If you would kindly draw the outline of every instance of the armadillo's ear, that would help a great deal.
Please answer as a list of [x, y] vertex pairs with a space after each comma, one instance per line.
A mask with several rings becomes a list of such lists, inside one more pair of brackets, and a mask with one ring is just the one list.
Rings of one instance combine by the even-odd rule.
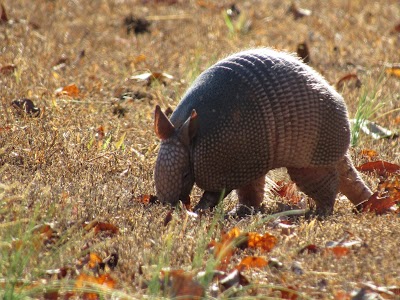
[[162, 112], [160, 107], [158, 104], [155, 109], [155, 114], [154, 127], [156, 135], [162, 140], [164, 140], [170, 138], [173, 134], [175, 130], [174, 126], [173, 125], [169, 120], [166, 115]]
[[193, 108], [191, 115], [185, 122], [182, 126], [180, 131], [180, 135], [181, 141], [185, 143], [187, 145], [189, 145], [191, 140], [194, 138], [197, 133], [198, 127], [198, 116], [195, 110]]

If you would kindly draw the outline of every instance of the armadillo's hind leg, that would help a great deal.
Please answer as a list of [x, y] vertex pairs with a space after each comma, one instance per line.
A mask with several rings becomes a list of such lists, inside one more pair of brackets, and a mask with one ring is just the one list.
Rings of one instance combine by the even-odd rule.
[[339, 184], [339, 176], [335, 167], [330, 167], [326, 168], [288, 168], [288, 172], [291, 178], [301, 190], [313, 199], [316, 205], [316, 213], [319, 215], [327, 215], [332, 214]]
[[357, 205], [363, 202], [368, 199], [372, 195], [372, 191], [367, 187], [355, 168], [354, 167], [349, 157], [349, 154], [346, 154], [338, 163], [337, 167], [339, 174], [340, 183], [339, 185], [339, 189], [353, 204]]

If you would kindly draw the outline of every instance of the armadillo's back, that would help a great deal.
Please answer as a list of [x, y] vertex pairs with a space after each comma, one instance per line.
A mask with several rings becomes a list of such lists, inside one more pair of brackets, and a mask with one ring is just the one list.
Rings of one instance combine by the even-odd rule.
[[257, 49], [238, 53], [220, 61], [202, 74], [187, 92], [171, 118], [172, 124], [179, 126], [187, 119], [193, 108], [197, 111], [200, 127], [192, 148], [196, 183], [201, 187], [208, 190], [218, 190], [222, 187], [233, 189], [265, 174], [269, 169], [282, 166], [291, 167], [307, 167], [331, 165], [340, 159], [348, 148], [350, 136], [347, 112], [343, 99], [323, 78], [310, 68], [293, 57], [287, 54], [267, 49]]

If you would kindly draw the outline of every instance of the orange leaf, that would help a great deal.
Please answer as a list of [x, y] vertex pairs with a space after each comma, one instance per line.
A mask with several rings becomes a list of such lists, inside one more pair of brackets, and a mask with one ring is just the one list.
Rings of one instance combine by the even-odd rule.
[[119, 231], [118, 227], [112, 224], [108, 223], [98, 222], [96, 226], [94, 227], [94, 231], [96, 234], [101, 231], [109, 231], [113, 234], [118, 234], [119, 232]]
[[[85, 286], [87, 284], [96, 284], [109, 288], [113, 289], [115, 287], [116, 283], [114, 279], [108, 274], [103, 274], [98, 277], [85, 274], [81, 273], [77, 278], [75, 284], [77, 288], [81, 288]], [[97, 293], [84, 293], [83, 295], [83, 299], [99, 299], [99, 297]]]
[[138, 64], [138, 63], [146, 61], [147, 58], [146, 57], [144, 54], [140, 54], [134, 58], [133, 61], [134, 64]]
[[78, 87], [74, 84], [70, 84], [70, 85], [65, 86], [56, 90], [56, 96], [60, 96], [65, 95], [73, 98], [77, 98], [79, 96], [80, 92]]
[[395, 173], [400, 171], [400, 166], [395, 164], [390, 163], [385, 161], [375, 161], [373, 162], [369, 162], [365, 163], [358, 167], [357, 166], [357, 170], [365, 172], [377, 172], [379, 176], [384, 176], [388, 173]]
[[325, 251], [329, 253], [329, 252], [333, 254], [337, 257], [339, 258], [348, 255], [348, 254], [350, 251], [351, 250], [347, 247], [340, 246], [336, 246], [334, 247], [330, 247], [325, 249]]
[[167, 281], [170, 288], [170, 293], [172, 298], [187, 299], [199, 299], [204, 297], [205, 292], [204, 287], [194, 280], [192, 275], [186, 273], [182, 270], [175, 270], [167, 272], [161, 271], [162, 276], [161, 281], [166, 282], [163, 278], [167, 277]]
[[374, 150], [368, 149], [364, 149], [360, 151], [360, 153], [361, 155], [370, 159], [374, 158], [378, 156], [378, 153]]
[[113, 289], [115, 287], [116, 283], [116, 281], [110, 276], [112, 275], [107, 274], [103, 274], [98, 277], [98, 283], [109, 288]]
[[396, 66], [392, 67], [386, 68], [385, 72], [389, 75], [394, 76], [400, 78], [400, 68], [399, 66]]
[[267, 262], [264, 258], [252, 256], [248, 256], [244, 258], [243, 258], [239, 264], [235, 267], [240, 271], [241, 271], [245, 269], [256, 268], [262, 268], [268, 265], [268, 260]]
[[297, 289], [297, 288], [293, 286], [289, 286], [286, 288], [291, 290], [293, 291], [280, 290], [282, 299], [295, 300], [298, 298], [298, 294], [296, 293]]
[[[393, 200], [390, 196], [386, 195], [382, 197], [380, 197], [378, 192], [375, 192], [366, 202], [362, 203], [362, 211], [365, 212], [374, 212], [377, 214], [383, 214], [389, 212], [390, 212], [391, 207], [395, 205], [396, 204], [396, 200]], [[397, 199], [398, 202], [400, 200], [398, 199]]]
[[281, 181], [276, 182], [276, 183], [278, 187], [274, 189], [278, 194], [280, 196], [290, 201], [290, 203], [294, 204], [294, 205], [298, 204], [301, 200], [302, 199], [300, 194], [297, 189], [296, 185], [293, 181], [288, 183]]
[[276, 237], [268, 233], [266, 233], [263, 235], [259, 234], [255, 232], [250, 232], [246, 234], [248, 238], [247, 240], [247, 244], [249, 248], [259, 248], [267, 252], [271, 251], [275, 246], [277, 242], [278, 241]]
[[333, 299], [340, 300], [349, 300], [353, 299], [353, 298], [351, 294], [344, 291], [339, 291], [335, 293], [335, 298]]
[[3, 126], [5, 127], [0, 127], [0, 133], [4, 132], [9, 131], [11, 130], [11, 126]]
[[234, 241], [235, 238], [239, 237], [241, 233], [239, 229], [237, 227], [233, 227], [228, 233], [223, 233], [219, 242], [217, 242], [213, 240], [209, 243], [208, 248], [213, 248], [214, 256], [216, 258], [220, 259], [221, 263], [220, 262], [219, 269], [224, 271], [227, 267], [234, 252], [235, 245], [233, 241]]
[[93, 269], [94, 268], [100, 263], [102, 262], [102, 259], [95, 253], [90, 253], [89, 257], [89, 261], [88, 264], [89, 268]]
[[95, 234], [96, 234], [101, 231], [109, 231], [113, 234], [117, 234], [119, 231], [118, 227], [112, 224], [108, 223], [100, 222], [96, 221], [93, 221], [88, 224], [84, 224], [84, 227], [86, 231], [90, 231], [88, 230], [94, 229]]
[[239, 228], [235, 227], [234, 227], [227, 233], [223, 233], [222, 235], [221, 242], [224, 242], [231, 241], [236, 238], [240, 236], [241, 233]]
[[95, 134], [96, 139], [101, 141], [102, 140], [104, 139], [105, 135], [105, 130], [103, 126], [101, 124], [96, 130], [96, 136]]
[[146, 205], [152, 204], [156, 203], [158, 197], [150, 194], [141, 194], [143, 195], [135, 196], [131, 199], [135, 202], [137, 202]]
[[361, 82], [357, 75], [358, 74], [350, 73], [345, 75], [341, 78], [340, 78], [336, 85], [336, 88], [339, 90], [343, 88], [343, 86], [346, 82], [353, 81], [355, 82], [355, 87], [361, 87]]

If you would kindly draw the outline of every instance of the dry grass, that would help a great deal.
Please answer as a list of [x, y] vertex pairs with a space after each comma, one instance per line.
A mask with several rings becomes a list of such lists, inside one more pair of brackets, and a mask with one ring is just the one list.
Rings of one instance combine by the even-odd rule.
[[[0, 281], [20, 280], [29, 284], [51, 278], [43, 271], [73, 265], [89, 251], [107, 255], [116, 251], [121, 259], [112, 275], [117, 281], [117, 290], [138, 298], [151, 293], [141, 285], [157, 273], [157, 265], [196, 271], [203, 270], [208, 254], [201, 255], [203, 262], [192, 261], [212, 221], [212, 214], [200, 220], [185, 219], [185, 214], [177, 212], [172, 223], [164, 228], [163, 223], [168, 210], [160, 205], [145, 207], [131, 200], [135, 195], [154, 193], [152, 175], [158, 142], [153, 132], [152, 114], [155, 105], [175, 107], [186, 88], [199, 73], [217, 59], [244, 48], [263, 46], [295, 51], [298, 43], [306, 41], [310, 48], [312, 66], [320, 72], [333, 84], [348, 72], [356, 72], [367, 90], [372, 90], [385, 64], [399, 62], [400, 35], [390, 31], [399, 20], [400, 8], [397, 1], [299, 1], [299, 6], [312, 10], [311, 16], [296, 20], [288, 12], [290, 1], [240, 1], [238, 5], [246, 19], [252, 22], [248, 32], [230, 34], [218, 5], [211, 1], [179, 1], [172, 5], [157, 1], [89, 1], [5, 0], [4, 4], [10, 19], [19, 19], [18, 23], [0, 25], [0, 66], [15, 64], [18, 69], [11, 75], [0, 74], [1, 115], [0, 122]], [[266, 222], [256, 228], [259, 233], [267, 231], [279, 237], [279, 244], [264, 257], [274, 257], [284, 264], [282, 270], [268, 268], [244, 272], [260, 295], [278, 296], [268, 288], [262, 289], [263, 284], [294, 287], [306, 297], [332, 300], [340, 292], [358, 291], [366, 281], [381, 286], [400, 285], [400, 221], [397, 215], [354, 215], [348, 202], [339, 201], [334, 215], [321, 222], [301, 220], [290, 236]], [[310, 243], [324, 246], [326, 242], [339, 240], [347, 231], [366, 245], [339, 259], [332, 256], [297, 254], [300, 248]], [[374, 140], [362, 135], [359, 147], [375, 149], [384, 160], [399, 164], [400, 149], [398, 140]], [[400, 79], [386, 76], [379, 90], [379, 99], [386, 104], [374, 117], [399, 107], [400, 97]], [[52, 222], [59, 237], [56, 243], [36, 250], [31, 247], [29, 229], [45, 222]], [[82, 229], [81, 222], [93, 220], [107, 221], [118, 226], [121, 234], [112, 237], [94, 236]], [[122, 20], [130, 14], [153, 19], [150, 33], [136, 36], [127, 34]], [[41, 118], [18, 116], [10, 105], [12, 100], [26, 97], [32, 99], [42, 112]], [[167, 72], [175, 77], [165, 85], [138, 83], [128, 78], [147, 70]], [[350, 111], [353, 116], [361, 90], [348, 85], [342, 91]], [[76, 99], [55, 96], [55, 89], [75, 82], [82, 94]], [[214, 234], [237, 225], [244, 229], [256, 220], [247, 218], [237, 224], [233, 221], [219, 222]], [[394, 129], [398, 111], [379, 119], [381, 125]], [[145, 95], [142, 99], [119, 100], [119, 95], [129, 91]], [[67, 67], [57, 70], [52, 68], [63, 54], [68, 58]], [[304, 274], [298, 275], [290, 269], [295, 261], [301, 263]], [[12, 240], [17, 238], [26, 241], [21, 255]], [[122, 118], [112, 112], [118, 105], [127, 111]], [[378, 178], [372, 176], [366, 179], [372, 187], [377, 184]], [[355, 148], [354, 154], [356, 165], [363, 161]], [[104, 127], [105, 137], [99, 140], [99, 126]], [[226, 210], [235, 199], [234, 194], [225, 205]], [[14, 296], [27, 291], [18, 286]], [[201, 191], [195, 190], [192, 199], [197, 200]], [[207, 3], [207, 8], [200, 8], [197, 2]], [[37, 24], [39, 28], [35, 29], [26, 22]], [[139, 55], [144, 55], [145, 61], [138, 60]], [[220, 1], [228, 6], [232, 1]], [[79, 59], [82, 49], [86, 54]]]

